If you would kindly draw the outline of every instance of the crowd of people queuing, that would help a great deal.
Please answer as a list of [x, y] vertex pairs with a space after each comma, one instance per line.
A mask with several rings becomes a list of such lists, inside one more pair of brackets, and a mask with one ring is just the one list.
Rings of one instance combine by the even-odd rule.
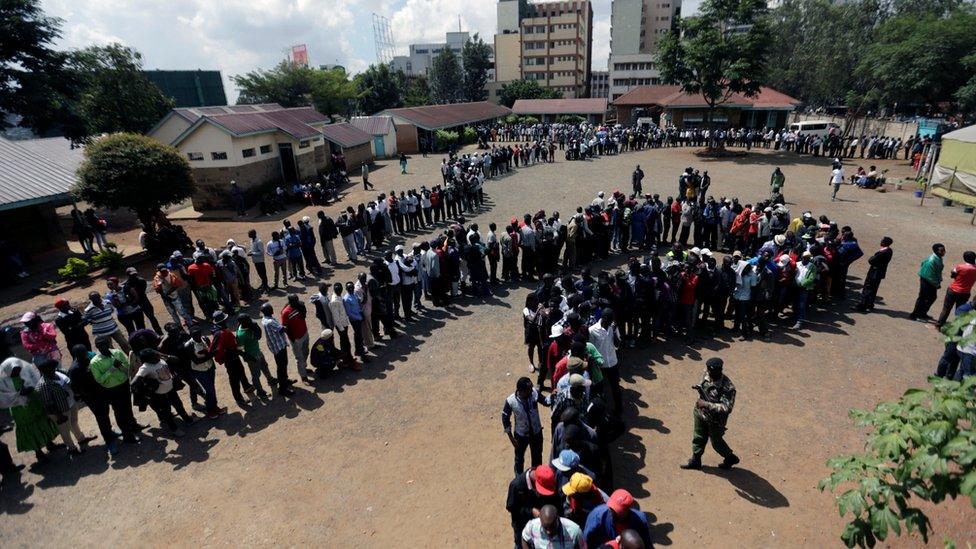
[[[378, 340], [394, 338], [427, 307], [444, 307], [464, 294], [485, 299], [502, 283], [530, 283], [521, 318], [531, 377], [521, 377], [503, 407], [502, 424], [514, 450], [514, 476], [506, 499], [517, 547], [651, 547], [652, 539], [646, 518], [626, 489], [615, 489], [610, 444], [624, 429], [619, 350], [670, 338], [690, 343], [731, 329], [740, 338], [771, 338], [773, 325], [785, 319], [801, 330], [812, 307], [829, 307], [846, 297], [847, 269], [864, 254], [852, 228], [810, 211], [792, 213], [782, 198], [787, 179], [779, 167], [771, 174], [769, 195], [753, 201], [710, 194], [711, 176], [689, 167], [679, 176], [673, 196], [643, 193], [640, 165], [631, 174], [632, 192], [600, 192], [567, 215], [542, 209], [485, 228], [464, 219], [485, 204], [484, 181], [523, 166], [553, 161], [553, 141], [531, 136], [529, 146], [496, 145], [487, 151], [444, 158], [439, 185], [380, 195], [333, 218], [323, 211], [272, 232], [267, 243], [252, 229], [241, 245], [232, 239], [216, 249], [197, 239], [191, 249], [173, 250], [148, 281], [130, 267], [123, 280], [108, 278], [105, 293], [92, 291], [85, 304], [56, 301], [57, 315], [50, 323], [31, 310], [23, 314], [20, 341], [30, 360], [13, 357], [8, 348], [0, 370], [0, 406], [12, 409], [18, 451], [33, 452], [43, 462], [57, 435], [74, 455], [95, 439], [80, 430], [77, 418], [83, 403], [94, 416], [109, 454], [144, 435], [132, 408], [153, 409], [161, 425], [177, 437], [198, 418], [194, 410], [213, 420], [228, 411], [218, 403], [215, 368], [224, 366], [232, 396], [242, 410], [294, 394], [289, 362], [306, 385], [340, 367], [360, 371]], [[703, 373], [691, 459], [681, 467], [697, 469], [708, 440], [730, 468], [740, 461], [721, 437], [736, 394], [716, 357]], [[885, 236], [871, 257], [857, 309], [870, 312], [892, 256], [892, 240]], [[263, 302], [258, 319], [242, 304], [314, 277], [322, 282], [305, 303], [293, 292], [280, 312]], [[956, 266], [953, 277], [969, 286], [952, 285], [940, 323], [954, 306], [966, 301], [976, 275], [976, 254], [967, 251], [966, 266]], [[367, 266], [346, 283], [321, 281], [329, 268], [343, 261]], [[923, 274], [916, 317], [926, 315], [936, 278]], [[410, 236], [434, 228], [434, 236], [405, 246], [384, 243], [391, 235]], [[548, 459], [542, 460], [544, 432], [538, 406], [551, 408]], [[626, 148], [650, 146], [652, 133], [628, 133]], [[616, 254], [627, 260], [618, 270], [601, 263]], [[160, 300], [169, 319], [158, 319], [152, 295]], [[12, 466], [5, 445], [0, 451], [0, 468]], [[320, 326], [314, 337], [308, 318], [314, 314]], [[337, 255], [335, 240], [341, 240], [346, 257]], [[276, 364], [272, 373], [262, 345]], [[525, 468], [525, 451], [530, 450], [531, 467]]]
[[486, 130], [494, 140], [505, 142], [522, 142], [531, 146], [537, 143], [544, 147], [558, 146], [559, 150], [566, 150], [567, 159], [586, 158], [588, 154], [609, 154], [646, 148], [716, 146], [770, 149], [835, 158], [896, 159], [903, 153], [903, 159], [917, 161], [931, 142], [931, 138], [912, 136], [905, 140], [900, 137], [865, 134], [844, 136], [836, 126], [823, 135], [819, 132], [806, 132], [784, 128], [718, 128], [710, 131], [706, 128], [679, 128], [669, 125], [659, 127], [654, 125], [634, 126], [553, 123], [555, 124], [537, 124], [503, 124]]

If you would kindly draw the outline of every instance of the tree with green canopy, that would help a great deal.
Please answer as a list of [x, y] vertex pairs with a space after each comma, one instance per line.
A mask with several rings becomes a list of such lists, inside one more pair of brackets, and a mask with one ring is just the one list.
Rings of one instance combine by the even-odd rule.
[[[686, 93], [700, 95], [708, 106], [706, 125], [712, 136], [716, 108], [724, 104], [737, 92], [751, 97], [757, 95], [761, 87], [766, 67], [766, 57], [769, 45], [766, 0], [704, 0], [696, 16], [680, 20], [679, 27], [666, 33], [659, 43], [657, 62], [663, 82], [680, 86]], [[719, 141], [715, 147], [721, 149], [723, 144]]]
[[464, 78], [458, 57], [450, 48], [444, 48], [433, 60], [429, 75], [429, 81], [432, 98], [435, 103], [454, 103], [460, 101], [463, 97]]
[[431, 93], [427, 77], [423, 75], [411, 76], [406, 76], [401, 72], [400, 74], [405, 82], [403, 106], [407, 107], [411, 107], [428, 105], [432, 103]]
[[476, 32], [473, 37], [465, 44], [462, 50], [461, 57], [463, 68], [463, 97], [465, 101], [484, 101], [487, 97], [485, 86], [488, 80], [488, 72], [491, 66], [492, 49], [480, 37]]
[[563, 97], [561, 92], [540, 86], [536, 81], [530, 80], [516, 80], [503, 85], [499, 91], [499, 100], [502, 105], [511, 108], [517, 99], [558, 99]]
[[295, 107], [312, 105], [316, 110], [330, 117], [335, 114], [350, 115], [357, 98], [357, 88], [343, 68], [322, 69], [310, 67], [289, 61], [283, 61], [270, 70], [255, 70], [242, 75], [233, 75], [232, 80], [240, 91], [238, 104], [277, 103], [285, 107]]
[[357, 75], [354, 80], [357, 90], [358, 104], [360, 111], [367, 115], [371, 115], [386, 109], [401, 107], [403, 103], [403, 91], [402, 78], [385, 64], [369, 65], [367, 70]]
[[144, 227], [149, 238], [153, 239], [157, 231], [156, 222], [162, 215], [163, 208], [179, 203], [192, 196], [197, 187], [187, 160], [175, 148], [148, 137], [131, 133], [116, 133], [92, 141], [85, 147], [84, 160], [78, 171], [78, 182], [72, 191], [75, 196], [97, 207], [112, 209], [127, 208], [134, 212]]
[[70, 72], [83, 91], [76, 108], [87, 124], [87, 136], [105, 133], [123, 132], [142, 133], [148, 131], [164, 117], [173, 107], [173, 102], [142, 72], [142, 56], [137, 50], [116, 43], [103, 46], [93, 46], [72, 52], [70, 56]]

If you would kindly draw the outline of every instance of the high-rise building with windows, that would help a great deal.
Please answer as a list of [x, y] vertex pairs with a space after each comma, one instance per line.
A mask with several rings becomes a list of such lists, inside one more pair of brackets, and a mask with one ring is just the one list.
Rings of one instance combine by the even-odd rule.
[[495, 38], [495, 91], [507, 82], [515, 80], [533, 80], [543, 87], [559, 91], [567, 98], [589, 97], [592, 50], [593, 11], [589, 0], [531, 3], [524, 0], [499, 0], [497, 7], [498, 26]]
[[615, 99], [634, 87], [644, 85], [655, 85], [660, 83], [659, 72], [654, 65], [659, 40], [671, 28], [680, 12], [682, 0], [613, 0], [611, 7], [611, 50], [608, 62], [610, 100]]

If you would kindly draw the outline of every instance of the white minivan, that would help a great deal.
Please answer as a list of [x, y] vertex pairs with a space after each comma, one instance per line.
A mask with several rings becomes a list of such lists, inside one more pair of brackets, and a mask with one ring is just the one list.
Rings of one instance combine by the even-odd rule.
[[821, 137], [827, 137], [831, 132], [841, 134], [839, 125], [825, 120], [812, 120], [794, 123], [789, 126], [790, 131], [800, 133], [806, 135], [817, 135]]

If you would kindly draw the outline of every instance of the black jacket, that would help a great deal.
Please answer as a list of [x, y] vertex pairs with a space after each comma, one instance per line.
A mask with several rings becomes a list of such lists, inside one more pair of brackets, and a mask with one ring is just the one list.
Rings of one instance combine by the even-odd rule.
[[893, 251], [888, 247], [878, 251], [870, 258], [868, 262], [870, 266], [867, 276], [879, 280], [884, 279], [886, 276], [887, 269], [893, 255]]
[[526, 472], [517, 475], [510, 483], [507, 496], [506, 507], [511, 516], [513, 530], [519, 538], [525, 526], [533, 517], [533, 509], [540, 509], [547, 504], [551, 504], [562, 510], [562, 499], [558, 496], [558, 492], [552, 496], [542, 496], [528, 486]]
[[318, 226], [319, 235], [319, 239], [324, 242], [324, 241], [333, 240], [339, 236], [338, 230], [334, 221], [331, 217], [325, 216], [320, 222]]

